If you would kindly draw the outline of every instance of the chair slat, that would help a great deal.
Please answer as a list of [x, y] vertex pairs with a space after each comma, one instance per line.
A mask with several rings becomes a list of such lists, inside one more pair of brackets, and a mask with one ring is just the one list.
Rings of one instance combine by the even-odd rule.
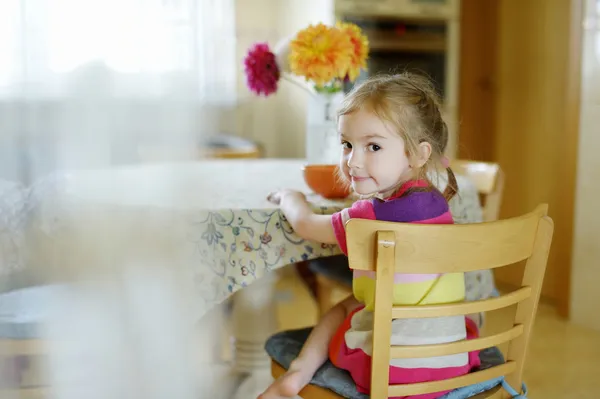
[[390, 361], [389, 344], [391, 340], [391, 312], [392, 308], [391, 299], [393, 295], [394, 261], [395, 242], [393, 233], [383, 231], [377, 233], [378, 248], [376, 261], [377, 265], [377, 276], [375, 284], [375, 303], [380, 304], [375, 309], [373, 315], [374, 319], [373, 326], [373, 341], [371, 375], [371, 398], [376, 399], [387, 398], [386, 394], [389, 383], [389, 367]]
[[540, 218], [545, 214], [547, 206], [540, 206], [533, 212], [520, 217], [495, 222], [458, 225], [435, 225], [387, 222], [361, 219], [350, 219], [346, 225], [349, 263], [351, 268], [359, 270], [375, 270], [375, 255], [376, 249], [375, 236], [377, 231], [392, 231], [396, 237], [395, 261], [396, 259], [396, 273], [425, 274], [462, 272], [491, 269], [516, 263], [531, 256]]
[[27, 339], [23, 340], [11, 339], [0, 339], [0, 355], [12, 354], [27, 355], [35, 355], [44, 354], [48, 352], [49, 343], [47, 341], [38, 339]]
[[526, 263], [522, 281], [522, 285], [532, 287], [532, 292], [529, 299], [518, 304], [515, 314], [513, 324], [523, 324], [524, 328], [524, 334], [510, 342], [506, 354], [506, 358], [510, 360], [516, 361], [517, 367], [515, 372], [511, 375], [506, 376], [507, 383], [514, 387], [520, 387], [523, 381], [524, 361], [526, 352], [533, 327], [536, 313], [539, 302], [550, 249], [554, 230], [554, 224], [551, 218], [545, 216], [540, 221], [533, 253]]
[[409, 306], [395, 306], [392, 310], [392, 319], [411, 318], [425, 318], [464, 315], [495, 310], [508, 307], [529, 298], [532, 292], [531, 287], [523, 287], [503, 296], [481, 300], [452, 304], [429, 305]]
[[478, 383], [512, 373], [516, 368], [516, 361], [509, 361], [501, 365], [495, 366], [488, 369], [471, 373], [465, 375], [444, 380], [410, 384], [390, 385], [388, 391], [389, 397], [399, 397], [413, 395], [417, 395], [454, 389]]
[[480, 162], [460, 160], [456, 160], [451, 163], [452, 168], [456, 174], [467, 176], [477, 188], [478, 192], [486, 195], [492, 193], [494, 190], [497, 177], [500, 172], [500, 168], [498, 164], [494, 163]]
[[499, 345], [520, 336], [523, 332], [523, 325], [518, 325], [508, 330], [500, 333], [485, 337], [448, 343], [438, 344], [406, 346], [392, 346], [391, 351], [391, 357], [396, 359], [405, 358], [421, 358], [450, 355], [484, 349]]
[[36, 388], [12, 389], [6, 389], [0, 388], [0, 397], [3, 398], [28, 399], [47, 399], [51, 397], [52, 391], [50, 387], [34, 387]]

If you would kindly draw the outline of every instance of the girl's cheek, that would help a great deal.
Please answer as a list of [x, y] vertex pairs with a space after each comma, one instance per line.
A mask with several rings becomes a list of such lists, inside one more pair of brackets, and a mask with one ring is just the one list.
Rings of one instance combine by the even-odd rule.
[[342, 171], [343, 176], [348, 179], [349, 177], [349, 168], [347, 164], [347, 158], [342, 158], [342, 159], [339, 166], [341, 171]]
[[340, 167], [345, 168], [347, 168], [347, 166], [350, 154], [346, 151], [344, 151], [341, 156], [340, 159]]

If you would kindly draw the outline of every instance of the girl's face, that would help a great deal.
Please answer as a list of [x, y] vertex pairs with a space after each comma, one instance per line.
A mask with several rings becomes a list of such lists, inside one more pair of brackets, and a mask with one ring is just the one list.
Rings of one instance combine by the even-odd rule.
[[383, 121], [371, 112], [361, 110], [339, 117], [338, 125], [343, 151], [340, 163], [340, 168], [351, 183], [353, 190], [360, 195], [366, 195], [378, 193], [386, 193], [395, 189], [401, 184], [413, 177], [413, 171], [406, 153], [404, 140], [395, 133], [391, 124]]

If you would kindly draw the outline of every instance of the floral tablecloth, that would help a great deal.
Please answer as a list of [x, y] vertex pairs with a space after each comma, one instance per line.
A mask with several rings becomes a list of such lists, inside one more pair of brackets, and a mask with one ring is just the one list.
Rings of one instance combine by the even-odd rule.
[[[90, 242], [73, 244], [87, 235], [93, 242], [98, 255], [109, 252], [114, 266], [138, 256], [148, 262], [163, 262], [182, 269], [193, 283], [201, 313], [227, 298], [231, 294], [272, 270], [298, 261], [339, 254], [339, 247], [304, 240], [295, 234], [279, 209], [266, 201], [267, 192], [284, 186], [305, 192], [318, 213], [331, 214], [350, 204], [350, 200], [337, 202], [325, 200], [311, 193], [303, 181], [301, 169], [302, 160], [267, 160], [246, 161], [219, 160], [191, 163], [137, 166], [125, 168], [80, 172], [56, 177], [51, 181], [33, 188], [29, 196], [40, 203], [36, 218], [39, 228], [56, 241], [54, 248], [61, 248], [58, 241], [62, 241], [73, 259], [73, 248], [91, 247]], [[451, 209], [457, 223], [481, 222], [481, 208], [475, 187], [465, 177], [457, 176], [460, 194], [451, 201]], [[104, 264], [90, 264], [91, 254], [79, 267], [106, 268]]]

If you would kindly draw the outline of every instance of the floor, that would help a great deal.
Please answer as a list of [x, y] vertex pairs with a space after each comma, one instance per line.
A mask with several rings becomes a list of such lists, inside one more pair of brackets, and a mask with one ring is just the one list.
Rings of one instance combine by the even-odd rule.
[[[560, 318], [549, 305], [541, 304], [539, 308], [526, 366], [525, 381], [529, 390], [528, 399], [585, 399], [599, 398], [596, 385], [599, 379], [600, 361], [600, 332], [573, 325]], [[316, 305], [312, 297], [293, 268], [286, 268], [277, 286], [277, 315], [280, 329], [298, 328], [314, 324], [317, 318]], [[266, 374], [261, 384], [254, 381], [253, 386], [239, 390], [235, 399], [255, 399], [255, 393], [270, 382], [270, 378]], [[497, 320], [506, 319], [506, 315], [490, 314], [485, 332], [489, 333], [503, 326]]]
[[587, 399], [598, 398], [597, 384], [600, 373], [600, 332], [573, 325], [565, 321], [558, 316], [552, 307], [542, 305], [539, 310], [534, 329], [533, 337], [530, 343], [530, 349], [525, 371], [525, 381], [528, 385], [531, 399], [544, 398], [548, 399], [568, 398]]

